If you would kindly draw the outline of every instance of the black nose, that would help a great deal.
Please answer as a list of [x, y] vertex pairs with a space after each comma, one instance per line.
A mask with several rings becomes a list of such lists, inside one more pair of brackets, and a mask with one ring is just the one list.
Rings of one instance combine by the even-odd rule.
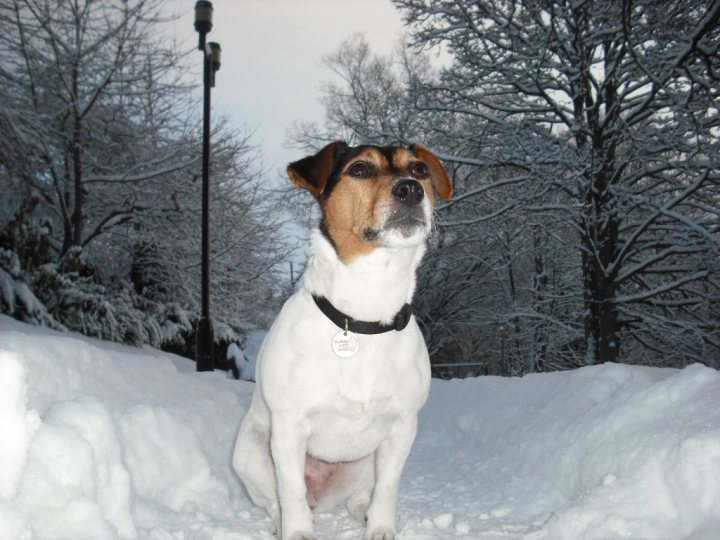
[[408, 206], [414, 206], [418, 204], [422, 201], [424, 194], [422, 186], [416, 180], [401, 180], [394, 184], [392, 189], [392, 193], [399, 201]]

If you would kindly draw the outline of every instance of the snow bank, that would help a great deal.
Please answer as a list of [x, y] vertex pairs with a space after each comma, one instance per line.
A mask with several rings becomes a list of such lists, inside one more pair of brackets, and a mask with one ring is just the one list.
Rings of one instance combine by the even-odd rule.
[[[570, 372], [533, 375], [518, 379], [486, 378], [433, 382], [429, 400], [421, 415], [418, 437], [403, 478], [398, 508], [402, 539], [500, 539], [556, 540], [636, 538], [659, 540], [716, 540], [720, 526], [720, 373], [699, 365], [680, 370], [604, 365]], [[28, 326], [0, 315], [0, 539], [66, 539], [231, 540], [271, 539], [269, 519], [251, 504], [231, 470], [230, 458], [235, 435], [254, 385], [226, 379], [223, 373], [197, 374], [189, 361], [147, 349], [140, 350]], [[318, 538], [358, 539], [363, 528], [342, 510], [316, 517]]]
[[226, 380], [223, 374], [195, 374], [192, 362], [148, 349], [140, 350], [81, 337], [74, 334], [61, 334], [25, 325], [0, 316], [0, 522], [0, 539], [31, 538], [47, 539], [188, 538], [188, 527], [207, 532], [221, 530], [213, 523], [250, 508], [230, 468], [230, 450], [252, 386]]
[[531, 375], [520, 379], [485, 378], [460, 381], [434, 381], [418, 441], [419, 448], [431, 448], [434, 455], [461, 448], [452, 475], [462, 485], [462, 478], [473, 478], [479, 489], [478, 499], [462, 503], [463, 521], [480, 521], [483, 539], [490, 532], [522, 531], [517, 537], [537, 539], [587, 539], [640, 538], [645, 539], [720, 538], [720, 373], [697, 364], [684, 370], [645, 368], [611, 364], [569, 372]]

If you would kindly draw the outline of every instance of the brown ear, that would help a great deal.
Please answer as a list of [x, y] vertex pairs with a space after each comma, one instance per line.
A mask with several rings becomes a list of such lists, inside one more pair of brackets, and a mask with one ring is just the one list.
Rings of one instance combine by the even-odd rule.
[[306, 189], [316, 197], [319, 197], [324, 191], [328, 181], [331, 175], [340, 149], [347, 148], [347, 144], [342, 141], [334, 141], [323, 148], [316, 154], [291, 163], [287, 168], [287, 173], [290, 179], [295, 186]]
[[433, 189], [437, 195], [443, 199], [449, 199], [453, 193], [453, 188], [450, 180], [444, 168], [438, 158], [428, 150], [417, 144], [413, 144], [411, 149], [417, 156], [427, 164], [431, 175]]

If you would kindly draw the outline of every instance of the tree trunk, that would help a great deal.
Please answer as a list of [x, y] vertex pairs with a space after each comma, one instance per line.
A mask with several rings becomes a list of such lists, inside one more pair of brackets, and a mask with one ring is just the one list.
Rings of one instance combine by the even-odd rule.
[[73, 96], [74, 100], [73, 109], [73, 130], [71, 142], [71, 157], [73, 164], [74, 210], [72, 216], [72, 245], [77, 246], [82, 245], [83, 237], [84, 215], [84, 190], [82, 174], [82, 151], [81, 147], [82, 129], [82, 121], [79, 110], [78, 85], [79, 70], [77, 66], [74, 66], [73, 73]]
[[585, 202], [586, 213], [581, 241], [582, 249], [582, 267], [584, 283], [584, 322], [586, 345], [586, 364], [594, 364], [617, 361], [619, 352], [618, 315], [616, 306], [617, 286], [613, 273], [608, 272], [618, 249], [618, 220], [611, 208], [612, 196], [608, 193], [607, 175], [600, 173], [593, 177]]
[[[583, 270], [585, 282], [584, 297], [584, 325], [587, 348], [586, 357], [586, 364], [594, 364], [617, 361], [619, 349], [619, 340], [617, 334], [617, 312], [615, 305], [616, 287], [612, 282], [604, 277], [601, 269], [595, 258], [583, 253]], [[587, 239], [583, 238], [585, 244]]]

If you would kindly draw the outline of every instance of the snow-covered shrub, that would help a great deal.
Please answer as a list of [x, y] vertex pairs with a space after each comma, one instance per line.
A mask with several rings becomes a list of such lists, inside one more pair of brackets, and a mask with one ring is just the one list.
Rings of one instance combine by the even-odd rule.
[[33, 293], [26, 282], [22, 278], [22, 270], [18, 255], [11, 251], [0, 248], [0, 312], [7, 314], [19, 320], [32, 324], [45, 326], [55, 329], [63, 329], [63, 325], [58, 322], [48, 311], [45, 306]]
[[172, 303], [170, 304], [160, 305], [157, 314], [157, 321], [161, 331], [163, 348], [167, 350], [177, 347], [184, 347], [188, 337], [193, 333], [197, 318], [196, 314], [182, 308], [178, 304]]
[[232, 343], [227, 347], [226, 358], [226, 364], [228, 371], [228, 376], [232, 375], [233, 378], [238, 379], [240, 378], [242, 371], [248, 363], [246, 358], [242, 350], [237, 343]]
[[61, 260], [58, 264], [48, 263], [41, 267], [34, 282], [34, 287], [50, 313], [66, 327], [86, 335], [137, 346], [145, 344], [158, 347], [162, 344], [162, 335], [160, 327], [153, 315], [155, 306], [131, 290], [129, 286], [122, 286], [116, 290], [110, 290], [96, 278], [94, 269], [85, 262], [81, 248], [72, 248]]
[[[162, 336], [161, 350], [171, 352], [189, 358], [195, 358], [196, 340], [196, 331], [199, 320], [199, 313], [184, 309], [176, 303], [158, 305], [156, 317]], [[233, 362], [224, 354], [233, 343], [245, 343], [244, 328], [236, 328], [225, 322], [213, 319], [214, 354], [213, 355], [216, 369], [233, 370]]]

